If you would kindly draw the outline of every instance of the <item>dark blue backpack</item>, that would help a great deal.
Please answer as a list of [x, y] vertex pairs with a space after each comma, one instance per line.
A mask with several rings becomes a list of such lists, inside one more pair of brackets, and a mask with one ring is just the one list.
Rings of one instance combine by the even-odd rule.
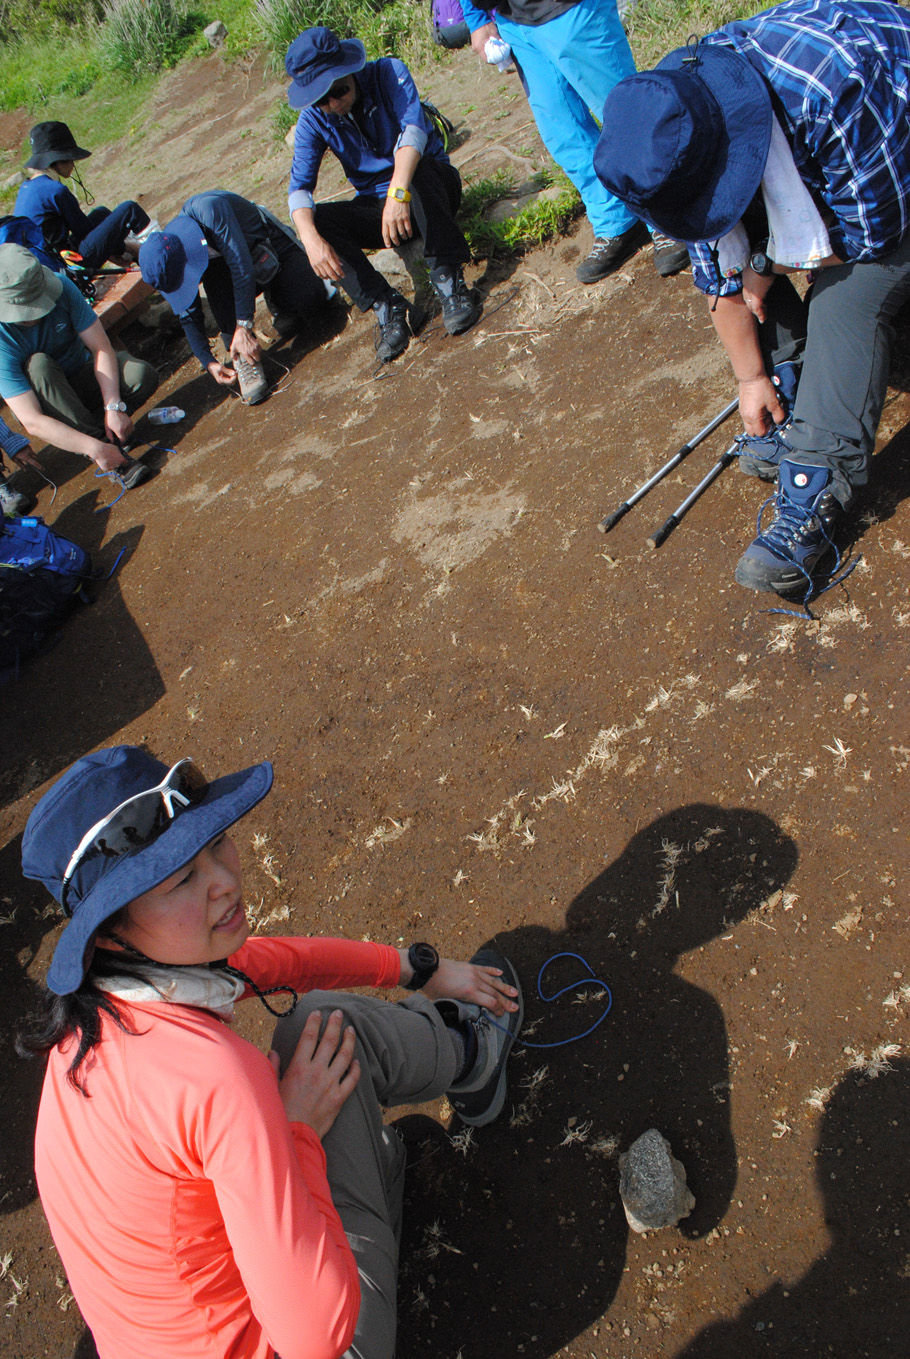
[[22, 660], [38, 651], [52, 639], [76, 601], [88, 602], [83, 588], [93, 575], [91, 558], [80, 546], [50, 530], [39, 517], [0, 519], [0, 684], [15, 676]]

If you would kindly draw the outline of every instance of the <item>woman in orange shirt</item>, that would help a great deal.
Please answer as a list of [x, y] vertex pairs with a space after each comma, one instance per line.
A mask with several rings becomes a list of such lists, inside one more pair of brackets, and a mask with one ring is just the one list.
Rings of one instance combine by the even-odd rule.
[[[266, 795], [273, 779], [268, 762], [208, 783], [188, 759], [168, 769], [139, 748], [120, 746], [81, 759], [38, 801], [23, 838], [23, 871], [46, 884], [69, 918], [52, 957], [44, 1013], [36, 1017], [23, 1046], [49, 1055], [36, 1132], [36, 1172], [41, 1198], [73, 1292], [104, 1359], [338, 1359], [393, 1359], [395, 1344], [395, 1296], [404, 1154], [396, 1133], [382, 1123], [381, 1108], [448, 1095], [464, 1122], [481, 1125], [497, 1117], [505, 1098], [506, 1060], [523, 1015], [520, 989], [509, 961], [487, 948], [468, 963], [442, 958], [426, 943], [405, 950], [335, 938], [248, 938], [238, 855], [226, 830]], [[230, 1028], [235, 1001], [254, 994], [279, 1018], [269, 1059]], [[415, 993], [400, 1003], [330, 993], [341, 987], [400, 985]]]

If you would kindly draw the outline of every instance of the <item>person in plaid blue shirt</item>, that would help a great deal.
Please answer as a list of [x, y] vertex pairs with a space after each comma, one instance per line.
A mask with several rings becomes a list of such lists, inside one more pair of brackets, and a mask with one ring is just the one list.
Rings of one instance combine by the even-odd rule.
[[[711, 316], [739, 384], [743, 471], [777, 481], [772, 521], [740, 558], [735, 579], [750, 588], [809, 598], [837, 568], [832, 532], [858, 487], [864, 486], [886, 390], [894, 318], [910, 291], [910, 12], [890, 0], [788, 0], [770, 11], [725, 27], [615, 87], [603, 112], [611, 131], [599, 141], [594, 166], [606, 186], [657, 229], [689, 245], [695, 283], [708, 296]], [[802, 350], [801, 376], [791, 404], [783, 399], [774, 365], [793, 370]], [[802, 300], [786, 275], [803, 270], [813, 282]]]

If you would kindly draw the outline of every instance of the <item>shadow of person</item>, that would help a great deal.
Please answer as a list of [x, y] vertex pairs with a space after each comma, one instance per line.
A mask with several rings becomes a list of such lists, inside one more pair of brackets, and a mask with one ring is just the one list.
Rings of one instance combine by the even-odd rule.
[[[528, 997], [526, 1036], [534, 1043], [556, 1042], [588, 1029], [604, 1008], [596, 985], [568, 994], [551, 1007], [535, 999], [533, 982], [543, 961], [563, 951], [580, 955], [613, 990], [613, 1012], [588, 1040], [547, 1049], [515, 1048], [506, 1111], [496, 1124], [480, 1131], [462, 1161], [441, 1131], [418, 1146], [408, 1181], [401, 1297], [400, 1359], [432, 1351], [465, 1359], [499, 1359], [502, 1351], [545, 1359], [605, 1314], [614, 1296], [625, 1261], [627, 1228], [619, 1196], [615, 1153], [655, 1125], [685, 1165], [697, 1206], [679, 1229], [692, 1238], [702, 1235], [724, 1216], [736, 1179], [736, 1154], [730, 1125], [727, 1034], [719, 1000], [680, 974], [679, 959], [728, 930], [786, 883], [797, 863], [796, 845], [767, 817], [754, 811], [695, 804], [668, 813], [634, 835], [622, 854], [573, 899], [561, 930], [529, 925], [498, 936], [496, 946], [514, 961]], [[543, 979], [547, 995], [583, 976], [581, 963], [561, 958]]]
[[[142, 634], [124, 605], [119, 579], [144, 532], [136, 525], [98, 548], [106, 519], [86, 512], [98, 493], [93, 491], [65, 509], [50, 527], [89, 550], [97, 567], [110, 570], [121, 547], [126, 551], [116, 575], [89, 587], [95, 601], [90, 607], [77, 607], [65, 621], [51, 646], [23, 662], [19, 675], [4, 686], [0, 717], [0, 809], [43, 783], [85, 752], [107, 740], [148, 709], [164, 694], [163, 680]], [[14, 885], [0, 881], [0, 895], [17, 894], [22, 881], [18, 876]]]
[[817, 1153], [816, 1174], [832, 1245], [800, 1280], [788, 1288], [779, 1281], [749, 1304], [735, 1320], [709, 1325], [681, 1354], [678, 1359], [766, 1359], [770, 1356], [849, 1356], [853, 1359], [874, 1359], [907, 1352], [910, 1288], [907, 1269], [907, 1241], [910, 1236], [910, 1211], [906, 1191], [906, 1168], [910, 1159], [910, 1061], [902, 1058], [873, 1080], [850, 1072], [836, 1089], [825, 1110]]

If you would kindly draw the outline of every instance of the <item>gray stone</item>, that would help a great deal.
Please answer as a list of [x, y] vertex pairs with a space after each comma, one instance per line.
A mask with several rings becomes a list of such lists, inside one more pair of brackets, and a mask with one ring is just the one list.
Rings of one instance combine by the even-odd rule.
[[204, 35], [210, 46], [214, 49], [219, 48], [224, 42], [228, 34], [227, 28], [219, 19], [209, 24], [204, 30]]
[[0, 192], [16, 189], [24, 182], [27, 177], [23, 171], [19, 170], [13, 173], [0, 183]]
[[686, 1173], [681, 1163], [673, 1157], [670, 1145], [657, 1129], [650, 1129], [639, 1137], [627, 1152], [619, 1157], [620, 1193], [628, 1223], [633, 1230], [638, 1233], [676, 1224], [680, 1219], [689, 1215], [695, 1205], [695, 1200], [686, 1183]]
[[493, 204], [485, 215], [488, 221], [499, 223], [512, 219], [524, 209], [538, 203], [556, 201], [564, 190], [556, 185], [541, 189], [533, 188], [525, 193], [520, 189], [514, 194]]

